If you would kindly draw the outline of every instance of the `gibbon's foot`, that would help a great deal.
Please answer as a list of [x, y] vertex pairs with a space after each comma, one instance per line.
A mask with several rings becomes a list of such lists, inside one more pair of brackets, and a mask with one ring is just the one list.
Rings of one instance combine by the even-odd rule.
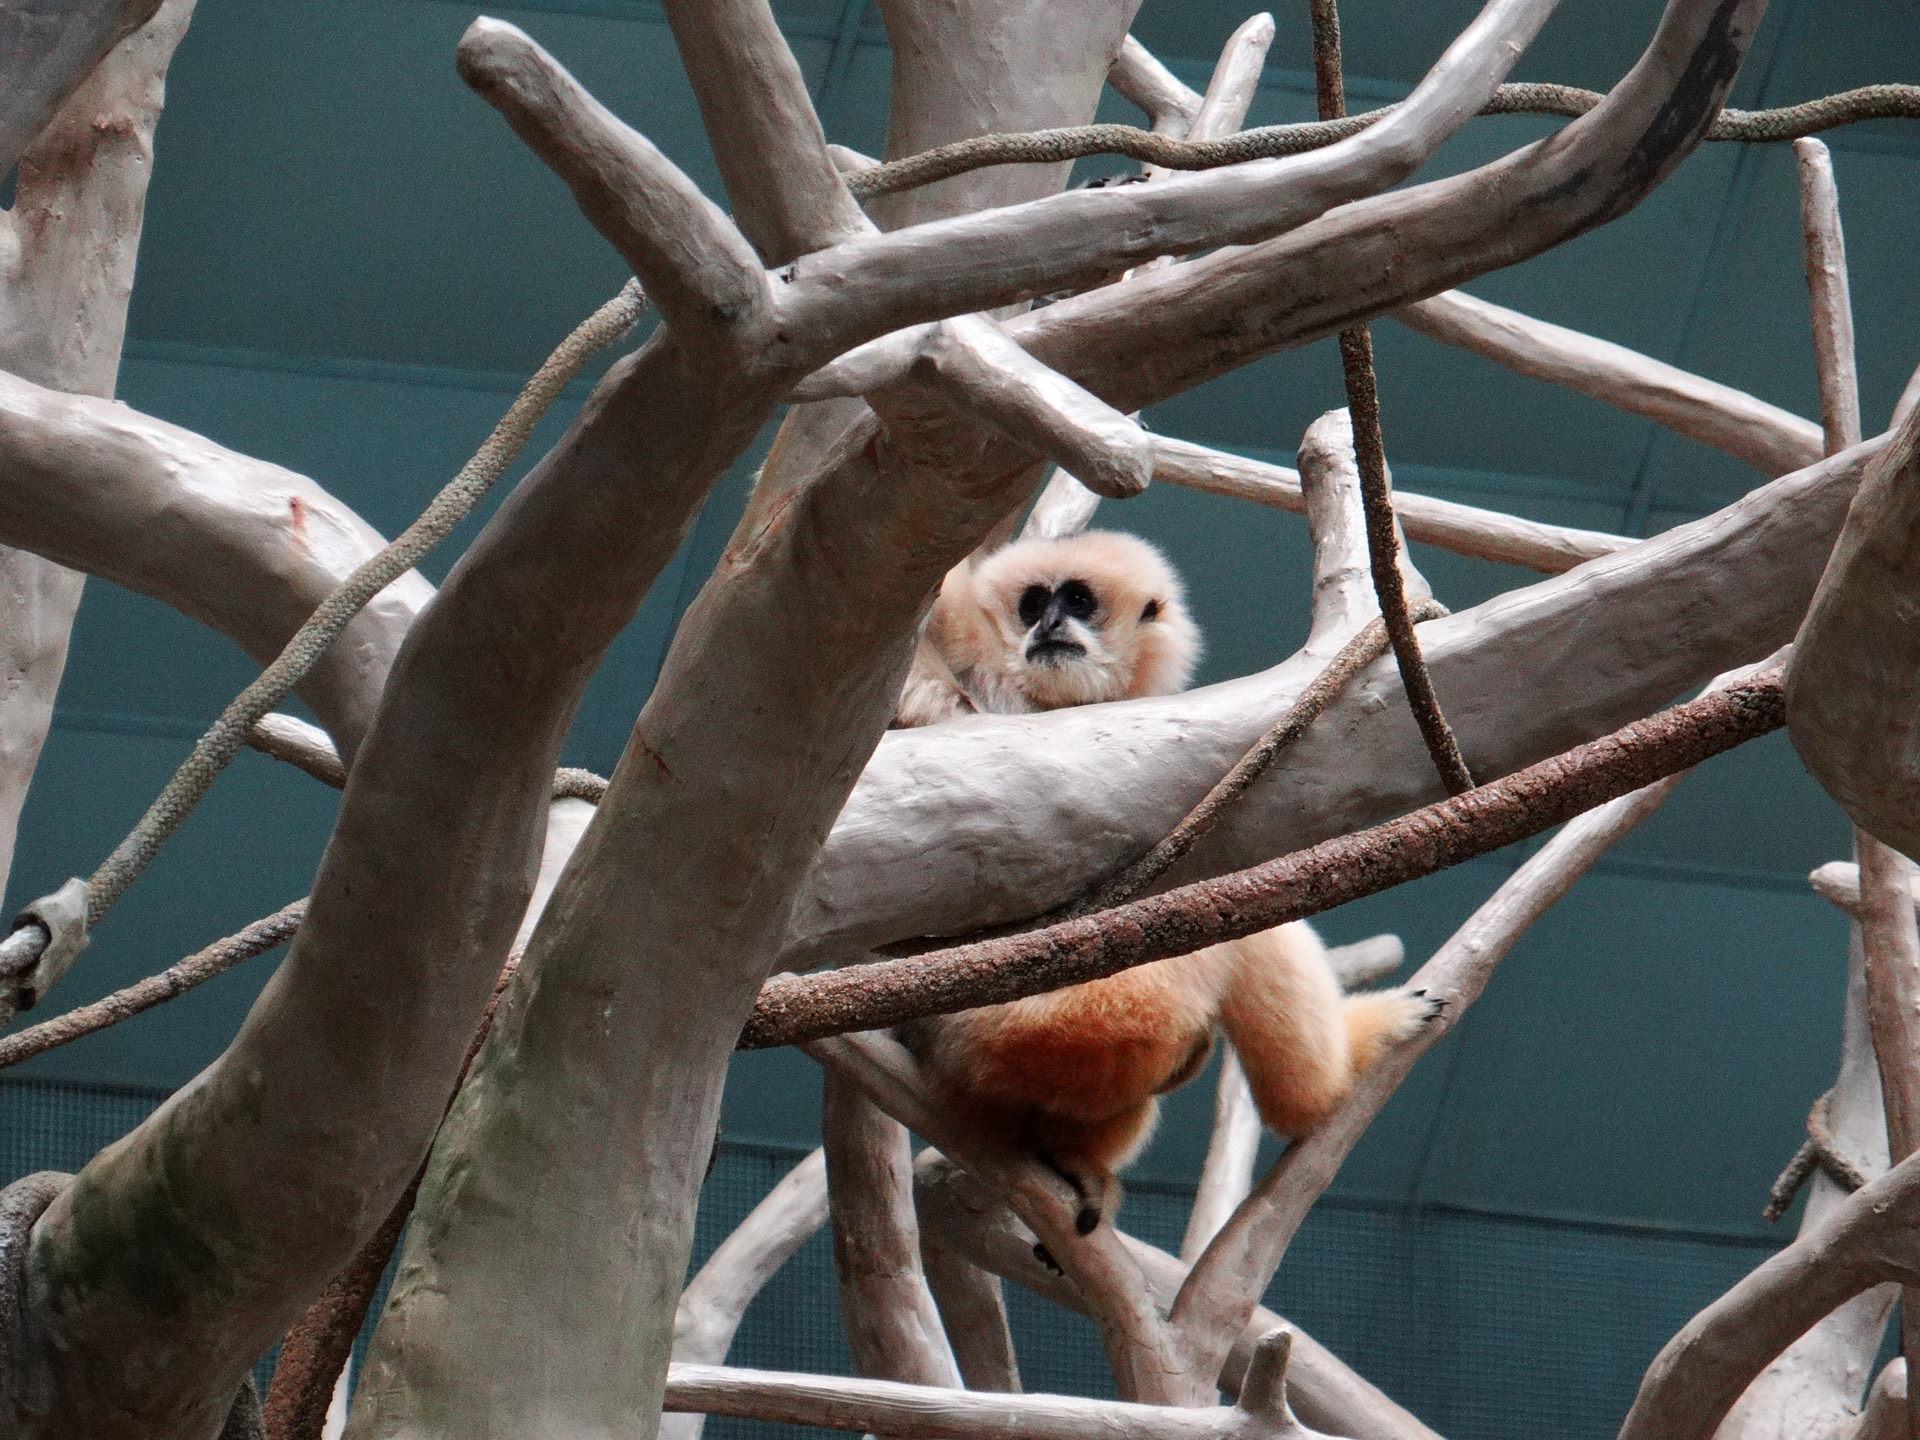
[[1050, 1156], [1038, 1156], [1046, 1166], [1067, 1183], [1081, 1202], [1075, 1217], [1075, 1231], [1082, 1236], [1090, 1235], [1099, 1225], [1103, 1212], [1103, 1202], [1109, 1198], [1108, 1193], [1115, 1183], [1112, 1176], [1087, 1178], [1068, 1169]]
[[1407, 992], [1410, 996], [1425, 1001], [1427, 1008], [1426, 1013], [1420, 1017], [1420, 1024], [1430, 1025], [1444, 1014], [1448, 1002], [1443, 998], [1430, 997], [1423, 988]]
[[1055, 1275], [1064, 1275], [1064, 1271], [1043, 1242], [1036, 1242], [1032, 1248], [1033, 1255]]

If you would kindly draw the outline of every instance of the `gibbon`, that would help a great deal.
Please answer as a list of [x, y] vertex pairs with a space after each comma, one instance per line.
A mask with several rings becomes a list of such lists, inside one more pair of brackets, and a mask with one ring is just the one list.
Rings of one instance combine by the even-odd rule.
[[[1282, 1136], [1298, 1137], [1327, 1116], [1381, 1051], [1414, 1033], [1438, 1011], [1425, 996], [1398, 988], [1344, 996], [1316, 932], [1300, 922], [1044, 995], [910, 1023], [897, 1032], [919, 1059], [937, 1096], [970, 1123], [1028, 1148], [1069, 1181], [1082, 1202], [1076, 1224], [1087, 1234], [1118, 1204], [1116, 1172], [1133, 1159], [1151, 1137], [1159, 1096], [1191, 1080], [1206, 1063], [1217, 1028], [1235, 1045], [1264, 1124]], [[895, 722], [902, 728], [930, 724], [971, 712], [1020, 713], [1179, 691], [1190, 678], [1201, 644], [1177, 576], [1157, 549], [1132, 535], [1088, 531], [1072, 538], [1024, 540], [949, 573], [927, 621]]]

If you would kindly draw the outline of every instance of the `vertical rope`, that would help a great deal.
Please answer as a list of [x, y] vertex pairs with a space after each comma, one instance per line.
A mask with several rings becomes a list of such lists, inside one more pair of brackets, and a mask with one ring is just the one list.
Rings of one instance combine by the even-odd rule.
[[[1385, 460], [1369, 327], [1360, 325], [1341, 331], [1339, 344], [1357, 461], [1374, 589], [1411, 710], [1437, 770], [1450, 794], [1461, 794], [1475, 785], [1435, 694], [1408, 607], [1399, 561], [1399, 546]], [[1323, 122], [1346, 116], [1337, 0], [1310, 0], [1318, 109]]]

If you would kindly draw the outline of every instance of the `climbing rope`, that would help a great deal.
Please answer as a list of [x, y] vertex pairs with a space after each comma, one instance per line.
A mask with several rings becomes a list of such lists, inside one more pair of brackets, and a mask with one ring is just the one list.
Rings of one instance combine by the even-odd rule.
[[[1128, 125], [1104, 124], [974, 137], [847, 175], [847, 185], [861, 202], [995, 165], [1063, 162], [1099, 155], [1119, 155], [1172, 170], [1200, 170], [1309, 152], [1348, 138], [1388, 115], [1397, 107], [1389, 106], [1337, 119], [1255, 128], [1213, 141], [1184, 141]], [[1707, 134], [1708, 141], [1776, 143], [1872, 119], [1920, 118], [1920, 85], [1882, 84], [1858, 88], [1792, 106], [1759, 111], [1722, 110]], [[1540, 114], [1578, 118], [1606, 98], [1598, 92], [1554, 84], [1510, 83], [1501, 85], [1481, 115]]]

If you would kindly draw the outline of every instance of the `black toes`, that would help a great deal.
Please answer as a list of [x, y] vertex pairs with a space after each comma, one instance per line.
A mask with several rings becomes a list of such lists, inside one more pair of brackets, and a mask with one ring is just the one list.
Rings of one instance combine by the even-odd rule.
[[1035, 1243], [1032, 1248], [1034, 1256], [1053, 1273], [1057, 1275], [1064, 1275], [1064, 1271], [1054, 1259], [1044, 1243]]
[[1076, 1232], [1082, 1236], [1089, 1235], [1097, 1228], [1101, 1218], [1101, 1211], [1095, 1206], [1085, 1206], [1078, 1212], [1075, 1222]]

